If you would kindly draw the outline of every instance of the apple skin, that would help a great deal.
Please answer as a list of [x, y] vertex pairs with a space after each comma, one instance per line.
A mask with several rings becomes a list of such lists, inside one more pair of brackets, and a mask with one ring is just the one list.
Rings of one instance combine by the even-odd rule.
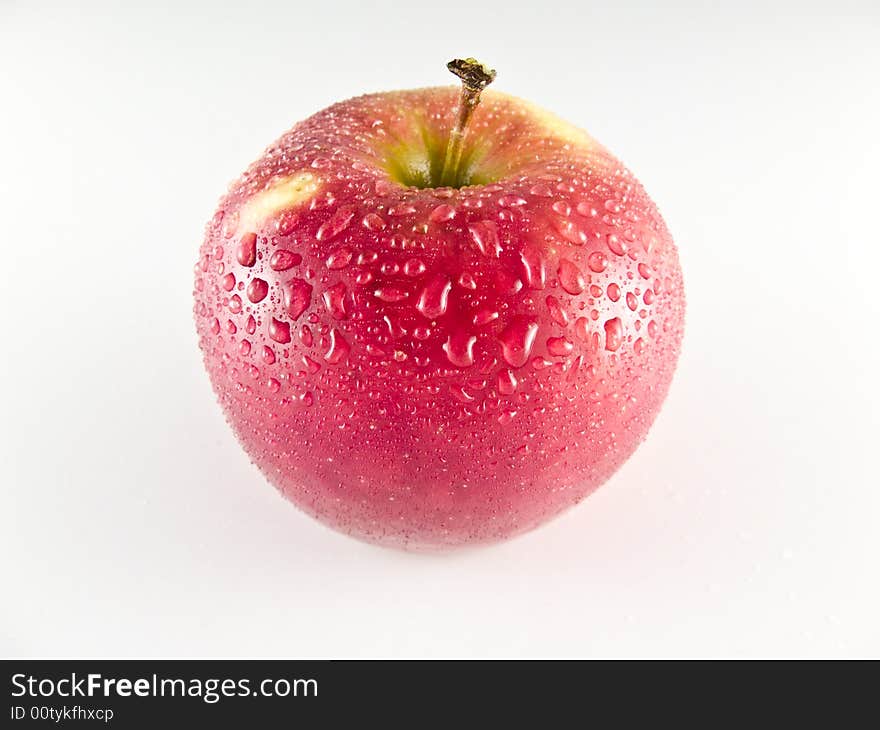
[[678, 358], [684, 321], [683, 281], [675, 246], [655, 206], [632, 174], [585, 133], [522, 100], [487, 90], [466, 134], [464, 188], [416, 188], [399, 182], [428, 182], [455, 116], [459, 90], [444, 87], [369, 95], [337, 103], [293, 127], [232, 185], [208, 225], [195, 272], [195, 321], [207, 371], [224, 413], [248, 455], [284, 496], [326, 525], [366, 541], [408, 549], [437, 549], [497, 541], [533, 528], [578, 502], [609, 478], [643, 440], [664, 399]]

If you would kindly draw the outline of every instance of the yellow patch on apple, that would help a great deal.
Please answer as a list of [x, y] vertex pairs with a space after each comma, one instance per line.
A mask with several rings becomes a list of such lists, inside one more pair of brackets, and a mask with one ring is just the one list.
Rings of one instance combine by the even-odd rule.
[[538, 105], [524, 99], [498, 91], [491, 91], [487, 93], [503, 98], [513, 106], [519, 108], [527, 118], [531, 119], [549, 136], [581, 148], [588, 148], [593, 146], [593, 140], [585, 131]]
[[280, 212], [300, 205], [309, 201], [319, 189], [319, 181], [314, 175], [308, 172], [301, 172], [278, 180], [269, 187], [251, 197], [240, 210], [239, 219], [239, 230], [246, 231], [255, 231], [268, 219]]

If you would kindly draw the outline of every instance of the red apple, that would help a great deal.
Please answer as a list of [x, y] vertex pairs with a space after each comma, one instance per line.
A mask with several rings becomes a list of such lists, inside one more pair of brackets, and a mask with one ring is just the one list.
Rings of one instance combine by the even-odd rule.
[[463, 91], [445, 87], [367, 95], [336, 104], [298, 124], [278, 140], [231, 186], [206, 230], [195, 278], [195, 318], [205, 364], [225, 415], [251, 459], [284, 495], [320, 521], [352, 536], [395, 547], [436, 548], [499, 540], [531, 529], [581, 500], [612, 475], [644, 438], [666, 394], [679, 353], [684, 313], [682, 277], [675, 246], [655, 206], [631, 172], [586, 133], [521, 99], [482, 90], [492, 75], [471, 60], [450, 65], [464, 80]]

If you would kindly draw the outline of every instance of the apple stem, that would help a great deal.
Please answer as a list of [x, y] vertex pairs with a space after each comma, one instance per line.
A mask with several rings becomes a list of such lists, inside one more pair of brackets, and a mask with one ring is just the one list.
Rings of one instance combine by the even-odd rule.
[[449, 136], [442, 171], [440, 177], [440, 186], [456, 186], [463, 148], [463, 142], [467, 127], [478, 104], [482, 90], [496, 78], [496, 72], [473, 58], [455, 59], [447, 63], [447, 68], [462, 80], [462, 87], [457, 120]]

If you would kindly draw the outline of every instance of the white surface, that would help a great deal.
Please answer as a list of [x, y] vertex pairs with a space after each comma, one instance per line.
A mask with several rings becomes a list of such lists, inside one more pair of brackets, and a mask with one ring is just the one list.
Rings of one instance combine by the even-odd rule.
[[[0, 210], [3, 224], [0, 389], [0, 655], [353, 656], [880, 655], [878, 420], [878, 312], [880, 157], [880, 6], [876, 2], [768, 3], [613, 9], [570, 4], [438, 3], [436, 9], [399, 3], [242, 3], [236, 10], [178, 1], [137, 11], [120, 4], [3, 2], [0, 6]], [[223, 420], [201, 365], [191, 318], [192, 269], [204, 224], [224, 186], [288, 126], [335, 100], [367, 91], [449, 83], [443, 62], [460, 54], [479, 55], [499, 69], [498, 88], [532, 99], [589, 130], [633, 168], [658, 203], [681, 249], [689, 306], [683, 357], [665, 409], [637, 455], [597, 494], [553, 524], [505, 545], [442, 557], [413, 556], [371, 547], [330, 532], [285, 503], [248, 462]]]

